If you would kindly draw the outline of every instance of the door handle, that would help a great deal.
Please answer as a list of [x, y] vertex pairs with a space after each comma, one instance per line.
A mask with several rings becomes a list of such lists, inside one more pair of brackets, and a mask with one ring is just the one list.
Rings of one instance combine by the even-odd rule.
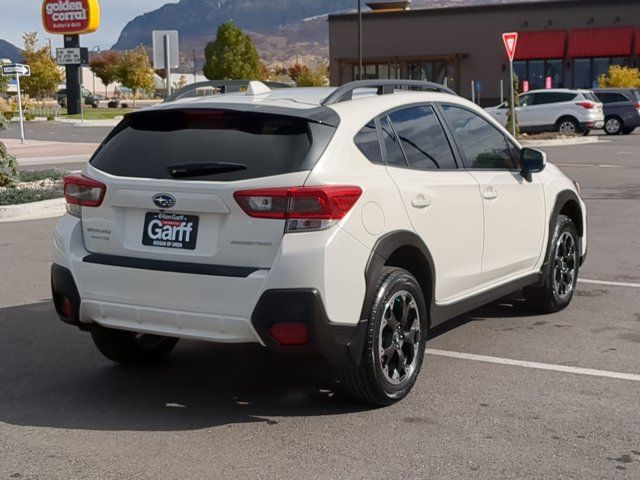
[[416, 208], [426, 208], [430, 206], [431, 206], [432, 202], [431, 198], [420, 194], [413, 198], [412, 202], [412, 206]]
[[483, 190], [482, 195], [484, 199], [488, 200], [492, 200], [498, 198], [498, 191], [493, 187], [487, 187], [487, 188]]

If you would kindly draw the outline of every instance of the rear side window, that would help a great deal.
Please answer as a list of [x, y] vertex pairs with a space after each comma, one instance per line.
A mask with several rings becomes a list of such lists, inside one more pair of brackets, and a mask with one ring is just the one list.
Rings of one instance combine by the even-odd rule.
[[438, 119], [430, 106], [416, 106], [396, 111], [389, 115], [401, 144], [409, 167], [422, 170], [443, 169], [453, 169], [457, 168], [451, 148]]
[[570, 101], [576, 98], [576, 94], [571, 93], [555, 92], [544, 92], [535, 94], [535, 105], [541, 105], [557, 103], [566, 102]]
[[511, 152], [505, 136], [485, 119], [475, 113], [462, 108], [450, 105], [443, 105], [443, 110], [446, 121], [454, 133], [457, 144], [464, 156], [466, 168], [479, 169], [517, 169], [517, 163], [513, 161]]
[[[312, 169], [336, 130], [332, 127], [319, 124], [301, 118], [269, 114], [206, 109], [188, 109], [141, 112], [127, 117], [110, 135], [90, 161], [93, 166], [107, 173], [118, 176], [163, 179], [177, 179], [169, 173], [177, 166], [185, 167], [187, 174], [181, 174], [178, 179], [208, 181], [233, 181], [277, 175]], [[203, 164], [209, 167], [199, 170], [188, 167]], [[217, 172], [212, 166], [221, 165]], [[232, 169], [224, 168], [231, 163]]]
[[388, 165], [406, 167], [407, 165], [404, 155], [400, 146], [400, 143], [390, 122], [388, 117], [383, 117], [380, 121], [382, 139], [385, 149], [385, 160]]
[[596, 94], [598, 98], [602, 103], [607, 104], [619, 102], [629, 102], [630, 100], [624, 95], [620, 93], [600, 92]]
[[372, 119], [358, 134], [357, 134], [354, 141], [362, 153], [373, 163], [384, 163], [383, 161], [379, 138], [375, 123]]
[[640, 101], [640, 90], [633, 90], [633, 94], [635, 98], [639, 103]]
[[600, 102], [600, 101], [597, 96], [594, 93], [590, 92], [584, 92], [583, 95], [585, 99], [595, 102]]

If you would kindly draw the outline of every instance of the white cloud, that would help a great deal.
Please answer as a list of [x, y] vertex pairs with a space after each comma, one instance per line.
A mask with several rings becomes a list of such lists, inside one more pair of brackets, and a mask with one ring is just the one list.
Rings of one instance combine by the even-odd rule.
[[[100, 0], [102, 22], [98, 32], [81, 36], [81, 45], [91, 48], [98, 46], [102, 49], [110, 48], [116, 41], [121, 31], [128, 22], [137, 16], [156, 9], [167, 3], [177, 3], [178, 0]], [[20, 47], [22, 43], [22, 34], [29, 31], [38, 31], [40, 38], [45, 39], [51, 38], [53, 46], [62, 46], [62, 35], [51, 35], [43, 31], [40, 11], [43, 0], [0, 0], [0, 9], [2, 13], [0, 17], [0, 38], [8, 41]]]

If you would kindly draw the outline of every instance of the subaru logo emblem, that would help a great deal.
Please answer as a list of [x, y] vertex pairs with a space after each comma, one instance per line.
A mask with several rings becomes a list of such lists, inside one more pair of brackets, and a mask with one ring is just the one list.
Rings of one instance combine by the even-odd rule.
[[166, 194], [158, 194], [153, 197], [153, 201], [155, 205], [161, 209], [168, 209], [174, 207], [176, 203], [176, 199], [172, 195]]

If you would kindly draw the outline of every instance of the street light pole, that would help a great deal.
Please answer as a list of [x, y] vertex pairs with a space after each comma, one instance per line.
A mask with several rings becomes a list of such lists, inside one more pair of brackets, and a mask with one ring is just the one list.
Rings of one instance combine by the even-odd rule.
[[361, 0], [357, 0], [358, 4], [358, 54], [359, 62], [358, 79], [361, 80], [363, 79], [363, 45], [362, 22], [362, 11]]

